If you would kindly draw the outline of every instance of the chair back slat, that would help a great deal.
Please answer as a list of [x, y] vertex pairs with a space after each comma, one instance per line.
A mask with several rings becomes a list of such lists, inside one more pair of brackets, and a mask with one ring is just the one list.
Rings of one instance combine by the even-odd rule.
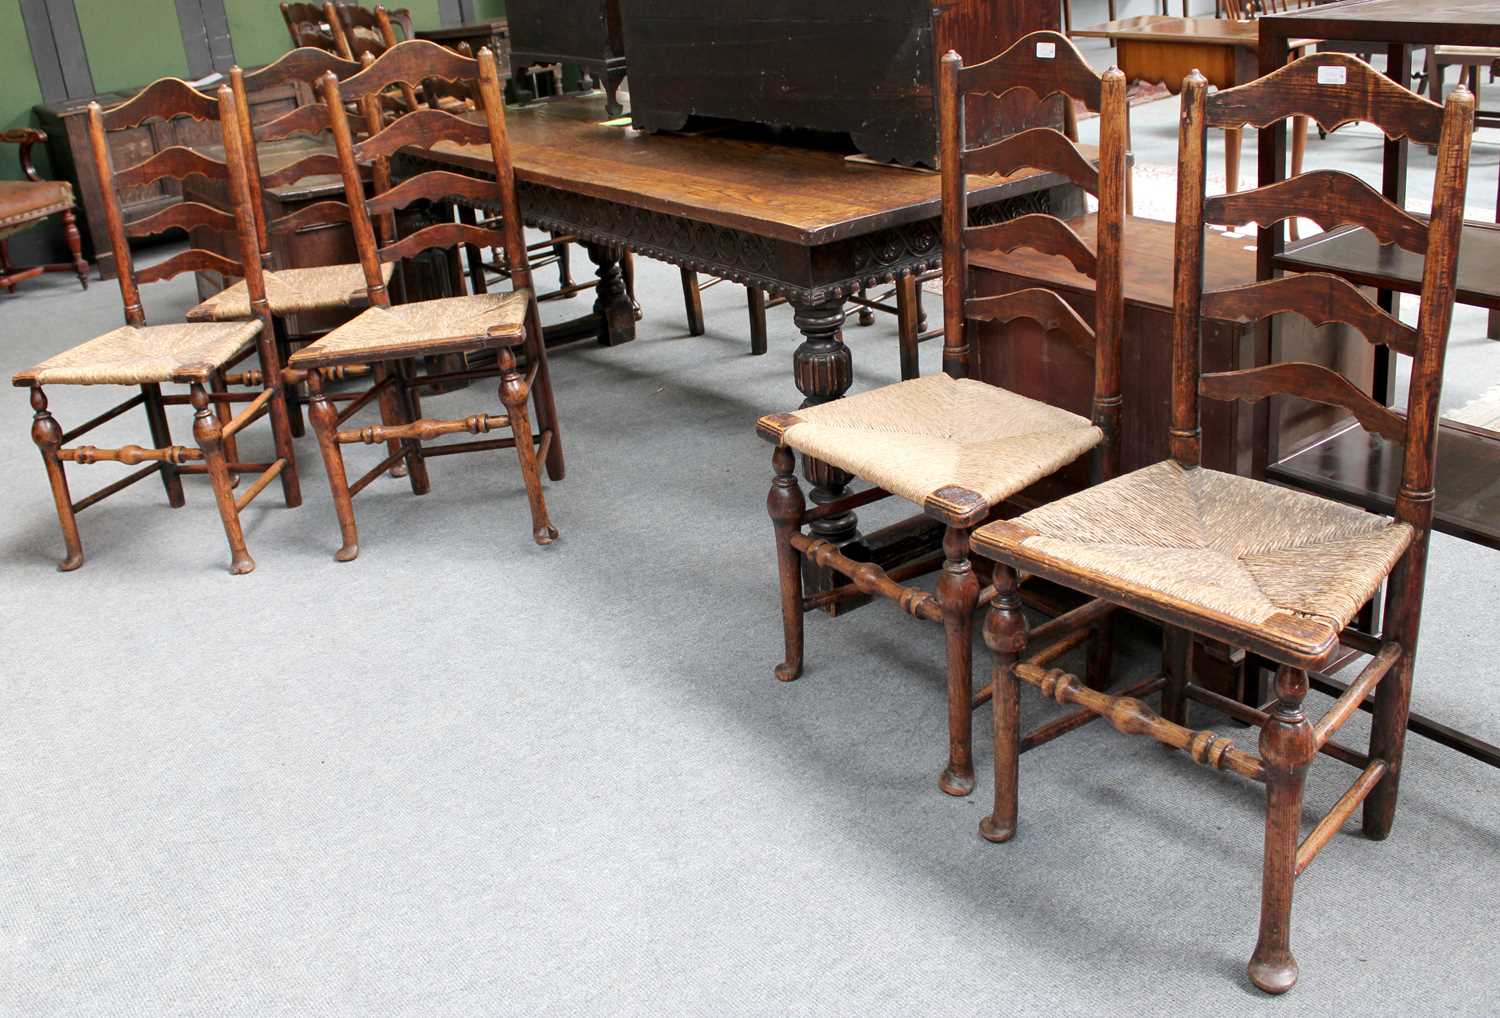
[[1401, 354], [1415, 357], [1418, 346], [1417, 330], [1401, 322], [1381, 309], [1345, 279], [1327, 273], [1316, 272], [1298, 274], [1206, 292], [1202, 296], [1202, 313], [1205, 318], [1250, 325], [1280, 313], [1297, 313], [1316, 326], [1338, 323], [1351, 326], [1372, 343], [1384, 345]]
[[357, 100], [372, 94], [379, 94], [396, 85], [403, 84], [418, 86], [428, 78], [465, 81], [477, 80], [480, 74], [478, 58], [462, 56], [454, 50], [431, 41], [418, 39], [398, 44], [380, 55], [359, 73], [342, 81], [340, 90], [344, 100]]
[[495, 187], [493, 182], [449, 171], [427, 171], [409, 178], [367, 201], [366, 208], [373, 215], [380, 215], [400, 210], [419, 200], [434, 201], [458, 200], [473, 204], [495, 201]]
[[146, 186], [164, 178], [183, 179], [196, 175], [212, 180], [227, 180], [229, 171], [226, 162], [214, 159], [194, 149], [183, 146], [174, 145], [157, 151], [141, 162], [114, 174], [115, 186], [122, 189]]
[[303, 157], [281, 168], [261, 175], [262, 188], [284, 187], [308, 177], [330, 175], [337, 176], [340, 172], [340, 165], [336, 155], [328, 152], [318, 152]]
[[1028, 89], [1041, 101], [1057, 94], [1076, 99], [1097, 114], [1101, 109], [1101, 79], [1066, 36], [1050, 31], [1038, 31], [1025, 36], [1024, 45], [1014, 45], [988, 61], [960, 68], [957, 87], [965, 94], [987, 93], [1000, 97], [1015, 89]]
[[967, 150], [961, 155], [964, 172], [973, 175], [1008, 175], [1023, 169], [1038, 169], [1059, 173], [1097, 197], [1100, 189], [1098, 168], [1064, 135], [1055, 129], [1040, 127], [1026, 130], [990, 144]]
[[1418, 254], [1425, 253], [1428, 241], [1428, 225], [1398, 206], [1368, 184], [1347, 172], [1332, 170], [1314, 170], [1258, 188], [1207, 198], [1204, 204], [1204, 218], [1207, 223], [1226, 226], [1243, 226], [1253, 222], [1262, 227], [1269, 227], [1292, 218], [1307, 218], [1326, 230], [1348, 225], [1365, 227], [1383, 244], [1396, 244]]
[[1247, 84], [1216, 92], [1206, 99], [1206, 125], [1220, 129], [1265, 128], [1292, 116], [1307, 116], [1329, 133], [1344, 124], [1358, 122], [1371, 123], [1393, 140], [1405, 137], [1419, 144], [1437, 145], [1443, 122], [1442, 107], [1406, 89], [1365, 62], [1347, 53], [1325, 52], [1305, 56]]
[[1078, 234], [1064, 222], [1051, 215], [1032, 213], [991, 225], [965, 228], [963, 236], [965, 247], [970, 250], [983, 250], [1006, 253], [1025, 247], [1041, 253], [1065, 258], [1080, 272], [1092, 278], [1097, 276], [1098, 260], [1094, 252]]
[[1065, 301], [1053, 290], [1037, 287], [1032, 287], [1000, 295], [966, 299], [963, 309], [966, 318], [1003, 324], [1021, 318], [1032, 320], [1048, 331], [1062, 335], [1082, 352], [1091, 357], [1096, 355], [1096, 331]]
[[[185, 271], [211, 271], [245, 279], [252, 306], [258, 313], [266, 307], [254, 212], [242, 139], [246, 122], [230, 88], [221, 86], [216, 97], [207, 96], [174, 79], [162, 79], [116, 108], [106, 111], [96, 102], [88, 104], [86, 118], [93, 171], [100, 195], [109, 245], [115, 259], [126, 324], [141, 326], [147, 323], [138, 288], [143, 284], [171, 278]], [[226, 157], [222, 161], [183, 146], [167, 147], [135, 165], [116, 172], [108, 132], [131, 129], [154, 117], [167, 121], [182, 117], [217, 122]], [[122, 189], [138, 187], [164, 179], [184, 180], [195, 175], [227, 184], [223, 208], [205, 201], [180, 201], [127, 228], [119, 195]], [[136, 269], [130, 247], [130, 237], [148, 236], [173, 228], [187, 230], [192, 243], [196, 229], [232, 230], [235, 256], [194, 246], [150, 267]]]
[[[1403, 444], [1402, 484], [1396, 499], [1396, 515], [1425, 532], [1431, 521], [1439, 394], [1455, 295], [1455, 276], [1475, 104], [1468, 90], [1459, 85], [1441, 108], [1405, 90], [1357, 59], [1341, 54], [1315, 54], [1298, 60], [1256, 82], [1210, 95], [1204, 77], [1195, 73], [1184, 82], [1182, 99], [1173, 338], [1172, 456], [1186, 466], [1196, 466], [1200, 457], [1199, 396], [1253, 402], [1283, 394], [1344, 409], [1369, 432]], [[1207, 127], [1271, 125], [1290, 115], [1309, 115], [1329, 128], [1351, 121], [1373, 122], [1389, 137], [1437, 143], [1438, 155], [1431, 216], [1426, 223], [1342, 174], [1314, 170], [1243, 195], [1205, 200]], [[1206, 221], [1256, 221], [1263, 229], [1301, 215], [1326, 224], [1355, 223], [1383, 241], [1425, 254], [1418, 326], [1410, 328], [1376, 306], [1346, 279], [1325, 273], [1294, 274], [1216, 291], [1203, 289], [1203, 234]], [[1406, 415], [1395, 413], [1330, 368], [1299, 363], [1261, 365], [1241, 372], [1200, 375], [1199, 326], [1203, 317], [1251, 323], [1281, 313], [1297, 313], [1317, 325], [1341, 322], [1371, 340], [1412, 358]]]
[[445, 222], [424, 227], [378, 250], [381, 262], [393, 262], [405, 258], [410, 258], [429, 250], [450, 248], [466, 244], [482, 249], [489, 248], [504, 248], [505, 236], [502, 231], [456, 222]]
[[1407, 430], [1405, 417], [1377, 402], [1338, 372], [1318, 364], [1302, 362], [1282, 362], [1229, 372], [1206, 373], [1201, 377], [1200, 394], [1216, 400], [1254, 403], [1276, 395], [1293, 394], [1303, 399], [1347, 410], [1366, 430], [1397, 442], [1404, 442]]
[[427, 148], [442, 141], [465, 145], [488, 145], [489, 137], [485, 125], [439, 109], [423, 108], [404, 115], [356, 146], [355, 155], [360, 162], [366, 162], [379, 158], [387, 158], [404, 148], [412, 146]]
[[157, 119], [165, 121], [180, 117], [191, 117], [198, 120], [214, 120], [218, 118], [217, 102], [210, 96], [198, 91], [181, 79], [168, 77], [155, 81], [123, 103], [103, 111], [102, 120], [105, 131], [116, 131], [137, 127], [149, 120]]
[[143, 284], [171, 279], [184, 272], [196, 272], [203, 271], [216, 272], [234, 278], [242, 277], [246, 272], [242, 263], [210, 250], [194, 248], [177, 253], [158, 263], [136, 270], [135, 276], [138, 283]]
[[301, 134], [312, 136], [323, 134], [329, 130], [328, 113], [321, 103], [310, 103], [298, 107], [269, 121], [254, 126], [254, 134], [257, 142], [281, 140]]
[[204, 228], [226, 233], [233, 233], [236, 228], [236, 220], [233, 214], [200, 202], [184, 200], [129, 224], [126, 228], [127, 235], [132, 238], [152, 237], [176, 229], [190, 233], [196, 229]]
[[255, 70], [243, 73], [244, 86], [251, 91], [284, 84], [310, 84], [323, 74], [331, 71], [341, 78], [352, 76], [362, 68], [357, 61], [347, 60], [325, 47], [299, 46], [284, 54], [271, 63]]
[[300, 206], [294, 211], [270, 221], [268, 225], [269, 232], [274, 235], [293, 233], [303, 229], [336, 224], [347, 224], [350, 220], [350, 210], [347, 202], [326, 200]]

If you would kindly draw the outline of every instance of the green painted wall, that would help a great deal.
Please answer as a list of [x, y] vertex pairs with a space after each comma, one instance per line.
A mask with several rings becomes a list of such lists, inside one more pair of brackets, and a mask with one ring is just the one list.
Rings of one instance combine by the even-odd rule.
[[478, 20], [483, 20], [505, 16], [505, 5], [504, 0], [475, 0], [475, 15]]
[[[164, 76], [187, 77], [188, 64], [173, 0], [74, 0], [95, 86], [101, 91], [140, 86]], [[268, 6], [268, 13], [275, 18], [279, 16], [274, 6]]]
[[290, 40], [275, 1], [271, 0], [224, 0], [236, 60], [244, 67], [257, 66], [270, 62], [287, 50]]
[[[19, 0], [0, 4], [0, 94], [6, 98], [0, 108], [0, 128], [32, 126], [31, 107], [42, 100], [20, 11]], [[22, 179], [15, 145], [0, 145], [0, 179]], [[47, 168], [45, 145], [33, 149], [36, 165], [45, 175]]]

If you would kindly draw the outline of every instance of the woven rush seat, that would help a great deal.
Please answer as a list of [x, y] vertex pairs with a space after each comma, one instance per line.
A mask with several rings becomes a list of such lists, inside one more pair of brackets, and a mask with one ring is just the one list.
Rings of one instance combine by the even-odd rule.
[[16, 386], [60, 384], [135, 384], [207, 382], [211, 374], [239, 360], [249, 349], [263, 327], [259, 320], [226, 323], [192, 323], [137, 327], [123, 326], [67, 350], [13, 377]]
[[1305, 659], [1319, 658], [1336, 648], [1338, 636], [1382, 582], [1415, 536], [1411, 526], [1337, 502], [1231, 474], [1164, 461], [1085, 490], [1008, 521], [994, 522], [974, 532], [975, 547], [1003, 554], [1021, 569], [1089, 589], [1167, 604], [1200, 617], [1206, 624], [1244, 636], [1243, 646], [1291, 652]]
[[75, 204], [72, 186], [66, 181], [0, 181], [0, 237], [8, 236], [50, 215], [73, 208]]
[[519, 289], [508, 292], [436, 299], [389, 307], [370, 307], [343, 325], [293, 354], [288, 361], [290, 367], [304, 369], [407, 357], [431, 353], [461, 352], [470, 349], [518, 344], [523, 341], [530, 290]]
[[[271, 312], [276, 315], [288, 315], [307, 312], [330, 311], [363, 306], [367, 303], [367, 287], [361, 266], [357, 263], [339, 265], [296, 268], [263, 273], [267, 301]], [[241, 280], [191, 308], [185, 316], [188, 321], [230, 321], [248, 318], [251, 313], [247, 284]], [[386, 264], [382, 266], [384, 280], [388, 285], [394, 270], [394, 264]]]
[[912, 379], [791, 413], [763, 417], [757, 428], [766, 437], [831, 464], [917, 504], [956, 526], [973, 525], [998, 503], [1059, 470], [1100, 443], [1103, 432], [1081, 416], [980, 381], [938, 374]]

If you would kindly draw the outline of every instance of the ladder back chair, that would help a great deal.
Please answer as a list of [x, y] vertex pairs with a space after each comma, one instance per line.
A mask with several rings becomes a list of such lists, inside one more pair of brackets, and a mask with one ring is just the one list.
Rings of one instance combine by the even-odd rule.
[[[358, 60], [367, 53], [376, 56], [401, 42], [415, 38], [410, 13], [404, 9], [389, 11], [382, 5], [370, 9], [354, 3], [336, 3], [331, 0], [325, 0], [325, 17], [331, 26], [339, 54], [346, 59]], [[402, 35], [396, 35], [396, 25], [401, 27]]]
[[[76, 514], [151, 474], [159, 474], [173, 508], [185, 503], [181, 474], [208, 475], [231, 550], [231, 573], [252, 572], [239, 514], [279, 475], [288, 508], [301, 501], [276, 349], [269, 326], [250, 191], [241, 150], [240, 114], [230, 88], [220, 87], [216, 100], [175, 79], [162, 79], [123, 104], [106, 111], [93, 102], [87, 112], [90, 143], [124, 307], [124, 325], [15, 375], [12, 384], [29, 388], [35, 415], [32, 432], [46, 467], [67, 551], [59, 569], [72, 570], [84, 562]], [[241, 322], [148, 325], [140, 296], [140, 286], [198, 270], [245, 277], [253, 314]], [[220, 161], [183, 146], [171, 146], [126, 169], [113, 168], [106, 132], [134, 128], [151, 119], [169, 120], [182, 116], [219, 121], [226, 156]], [[233, 213], [198, 201], [182, 201], [128, 225], [124, 222], [118, 192], [165, 178], [182, 180], [192, 175], [228, 182]], [[80, 426], [64, 433], [49, 411], [45, 388], [56, 385], [107, 385], [139, 387], [139, 393]], [[175, 230], [228, 232], [238, 239], [238, 260], [195, 246], [148, 267], [135, 267], [129, 241]], [[145, 411], [152, 444], [105, 448], [69, 445], [74, 439], [138, 406]], [[147, 466], [75, 502], [71, 497], [64, 464], [91, 464], [101, 461]], [[269, 413], [276, 456], [271, 462], [241, 462], [235, 437], [242, 429]], [[223, 372], [253, 352], [258, 353], [263, 385], [254, 394], [226, 392]], [[172, 443], [165, 407], [186, 402], [193, 407], [196, 449]], [[187, 396], [164, 396], [161, 386], [171, 383], [188, 385]], [[257, 475], [237, 498], [234, 492], [237, 474]], [[237, 414], [230, 412], [235, 402], [247, 403]]]
[[324, 6], [308, 2], [284, 2], [279, 5], [282, 16], [289, 33], [293, 49], [305, 47], [317, 48], [339, 55], [339, 48], [333, 29], [334, 22], [327, 20]]
[[[994, 655], [995, 805], [980, 834], [999, 843], [1016, 834], [1018, 754], [1047, 740], [1020, 734], [1018, 692], [1023, 681], [1062, 705], [1076, 706], [1064, 729], [1102, 716], [1122, 732], [1148, 735], [1206, 766], [1265, 783], [1266, 811], [1260, 928], [1248, 972], [1255, 986], [1272, 994], [1290, 990], [1299, 973], [1289, 942], [1293, 883], [1363, 802], [1364, 834], [1377, 841], [1389, 835], [1396, 805], [1433, 507], [1438, 407], [1464, 198], [1474, 99], [1462, 88], [1442, 108], [1415, 95], [1352, 56], [1328, 52], [1302, 58], [1255, 82], [1209, 95], [1204, 77], [1190, 75], [1182, 93], [1173, 337], [1171, 458], [975, 533], [975, 552], [995, 560], [995, 595], [984, 631]], [[1392, 519], [1354, 506], [1200, 466], [1199, 399], [1259, 401], [1277, 394], [1344, 409], [1363, 428], [1404, 448], [1403, 476]], [[1076, 611], [1081, 619], [1116, 605], [1156, 620], [1170, 631], [1196, 634], [1238, 647], [1277, 665], [1274, 698], [1263, 709], [1246, 706], [1192, 683], [1186, 654], [1166, 654], [1159, 715], [1137, 697], [1112, 696], [1086, 688], [1027, 645], [1061, 633], [1027, 632], [1015, 589], [1019, 570], [1097, 598]], [[1316, 169], [1254, 190], [1205, 199], [1205, 129], [1267, 125], [1298, 113], [1329, 129], [1354, 121], [1374, 123], [1389, 137], [1439, 145], [1431, 218], [1414, 217], [1347, 172]], [[1388, 315], [1342, 278], [1314, 272], [1203, 292], [1204, 225], [1273, 227], [1298, 215], [1328, 228], [1346, 224], [1369, 228], [1379, 240], [1425, 255], [1419, 322], [1414, 329]], [[1320, 324], [1336, 322], [1413, 359], [1406, 413], [1391, 411], [1329, 367], [1284, 361], [1231, 372], [1200, 373], [1200, 317], [1253, 322], [1288, 311]], [[1308, 766], [1320, 752], [1355, 766], [1360, 773], [1347, 792], [1299, 844], [1303, 783]], [[1371, 655], [1371, 661], [1317, 722], [1303, 708], [1310, 677], [1340, 657], [1344, 646]], [[1188, 728], [1189, 700], [1261, 727], [1257, 756], [1211, 730]], [[1373, 691], [1376, 703], [1367, 753], [1332, 738]], [[1386, 623], [1379, 639], [1346, 627], [1385, 583]]]
[[[363, 271], [359, 262], [296, 268], [278, 268], [272, 255], [273, 239], [329, 228], [352, 228], [348, 204], [339, 198], [315, 201], [273, 220], [268, 219], [266, 192], [319, 176], [340, 176], [340, 166], [331, 141], [331, 121], [320, 98], [254, 127], [241, 118], [241, 133], [263, 272], [262, 279], [280, 359], [285, 363], [294, 343], [310, 338], [289, 333], [287, 317], [307, 313], [345, 313], [348, 317], [369, 305]], [[295, 49], [259, 71], [247, 73], [237, 66], [230, 70], [230, 82], [240, 109], [248, 109], [251, 91], [288, 82], [313, 82], [327, 72], [343, 79], [359, 72], [362, 65], [317, 48]], [[253, 316], [245, 281], [241, 280], [199, 303], [185, 314], [188, 321], [239, 321]], [[304, 434], [299, 386], [284, 382], [293, 436]], [[360, 373], [356, 368], [325, 372], [325, 380]], [[230, 380], [257, 385], [260, 379], [248, 372]], [[386, 265], [383, 276], [388, 283], [394, 266]], [[273, 152], [262, 152], [261, 145], [271, 146]]]
[[[943, 625], [946, 638], [949, 755], [938, 785], [950, 795], [972, 791], [972, 626], [981, 586], [970, 561], [970, 535], [1001, 503], [1093, 451], [1096, 477], [1112, 476], [1117, 461], [1123, 295], [1120, 258], [1126, 170], [1126, 80], [1117, 68], [1099, 76], [1062, 34], [1037, 31], [992, 59], [968, 68], [951, 52], [942, 59], [939, 74], [945, 329], [944, 372], [759, 419], [757, 431], [775, 445], [768, 508], [775, 534], [786, 657], [774, 672], [784, 682], [799, 677], [803, 660], [803, 613], [867, 594], [890, 598], [914, 617]], [[968, 377], [967, 321], [1004, 321], [1034, 319], [1096, 359], [1093, 420]], [[1098, 232], [1091, 245], [1055, 216], [1034, 213], [995, 225], [969, 226], [966, 176], [1011, 173], [1024, 167], [1061, 173], [1099, 198]], [[887, 572], [874, 564], [852, 560], [821, 535], [848, 510], [894, 495], [906, 498], [946, 527], [941, 555]], [[980, 93], [1002, 94], [1023, 87], [1043, 98], [1058, 92], [1082, 101], [1102, 118], [1098, 168], [1058, 130], [1036, 127], [991, 144], [967, 148], [963, 116], [964, 96]], [[994, 297], [969, 298], [966, 250], [1013, 250], [1024, 246], [1063, 256], [1098, 281], [1095, 321], [1089, 324], [1054, 291], [1037, 286]], [[802, 592], [803, 559], [847, 577], [847, 584], [809, 597]], [[824, 496], [830, 479], [847, 482], [853, 475], [873, 486], [835, 501]], [[935, 594], [902, 582], [941, 567]], [[814, 486], [810, 511], [795, 475], [796, 453], [802, 453], [804, 475]]]
[[[399, 459], [405, 459], [413, 492], [423, 495], [428, 488], [427, 457], [514, 447], [520, 463], [536, 544], [549, 544], [556, 538], [542, 492], [538, 461], [546, 460], [552, 478], [561, 479], [563, 462], [539, 319], [532, 292], [509, 152], [498, 72], [488, 48], [470, 59], [429, 41], [399, 43], [343, 84], [330, 72], [319, 82], [329, 115], [371, 307], [343, 326], [293, 354], [289, 365], [309, 383], [312, 421], [330, 481], [343, 542], [335, 557], [348, 562], [359, 554], [352, 497]], [[465, 245], [505, 248], [515, 289], [393, 305], [382, 266], [432, 250], [454, 250]], [[394, 84], [414, 85], [431, 77], [473, 82], [481, 110], [466, 120], [441, 109], [417, 108], [356, 143], [343, 102], [352, 99], [363, 104], [368, 124], [381, 124], [380, 96]], [[460, 419], [422, 419], [418, 389], [498, 374], [504, 414], [476, 413]], [[494, 164], [495, 181], [436, 170], [419, 172], [390, 187], [390, 159], [397, 154], [447, 143], [487, 148]], [[397, 239], [395, 213], [415, 204], [454, 201], [502, 209], [503, 222], [498, 229], [448, 221], [426, 226]], [[362, 397], [336, 412], [318, 370], [351, 364], [373, 364], [376, 385]], [[421, 357], [494, 351], [497, 367], [415, 376], [414, 362]], [[401, 447], [351, 484], [345, 475], [343, 444], [383, 444], [394, 439]], [[367, 401], [391, 389], [400, 423], [339, 430]], [[510, 432], [509, 437], [427, 446], [423, 442], [461, 432], [480, 435], [495, 431]], [[376, 194], [366, 199], [360, 165], [372, 164]], [[532, 433], [528, 400], [534, 405], [539, 431]], [[524, 351], [526, 371], [518, 369], [517, 347]]]

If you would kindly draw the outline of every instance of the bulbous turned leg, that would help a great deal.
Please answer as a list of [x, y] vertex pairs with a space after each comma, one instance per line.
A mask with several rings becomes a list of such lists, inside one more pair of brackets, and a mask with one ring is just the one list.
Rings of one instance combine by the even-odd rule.
[[1290, 925], [1305, 771], [1316, 753], [1313, 731], [1302, 707], [1309, 685], [1305, 671], [1283, 666], [1276, 677], [1277, 703], [1261, 732], [1259, 748], [1265, 764], [1267, 807], [1259, 937], [1247, 970], [1252, 982], [1266, 993], [1281, 994], [1292, 988], [1299, 976], [1298, 966], [1290, 948]]
[[47, 474], [65, 544], [65, 557], [58, 565], [58, 571], [71, 571], [80, 567], [84, 560], [80, 537], [62, 460], [58, 457], [63, 431], [48, 410], [48, 402], [41, 387], [33, 386], [30, 391], [30, 402], [34, 412], [31, 435], [41, 454]]
[[359, 552], [358, 534], [341, 447], [337, 440], [337, 411], [324, 390], [324, 380], [315, 369], [307, 375], [310, 399], [309, 415], [323, 460], [342, 537], [342, 545], [335, 555], [336, 561], [347, 562], [356, 558]]
[[939, 780], [939, 786], [947, 795], [967, 796], [975, 786], [972, 749], [973, 680], [972, 675], [972, 635], [974, 611], [978, 601], [979, 585], [969, 558], [970, 530], [948, 527], [943, 542], [945, 561], [937, 585], [937, 594], [942, 610], [946, 641], [947, 697], [949, 741], [949, 761]]
[[502, 376], [499, 388], [499, 396], [508, 413], [530, 509], [534, 542], [539, 545], [549, 545], [558, 538], [558, 531], [551, 524], [541, 484], [539, 463], [529, 421], [527, 406], [528, 389], [523, 376], [518, 370], [514, 352], [509, 348], [500, 348], [497, 357]]
[[195, 439], [204, 456], [208, 475], [230, 548], [232, 558], [230, 572], [236, 575], [243, 575], [253, 571], [256, 565], [247, 550], [233, 491], [233, 480], [229, 470], [225, 447], [219, 422], [211, 408], [209, 394], [201, 383], [194, 382], [190, 389], [190, 401], [195, 410], [193, 430]]
[[997, 564], [994, 571], [995, 594], [984, 627], [985, 642], [994, 655], [992, 671], [994, 743], [994, 805], [992, 813], [980, 822], [980, 833], [986, 840], [997, 843], [1009, 841], [1016, 834], [1018, 811], [1018, 773], [1020, 742], [1019, 681], [1012, 670], [1026, 647], [1027, 635], [1016, 571], [1008, 565]]
[[69, 251], [74, 268], [83, 289], [87, 290], [89, 283], [89, 265], [82, 255], [81, 237], [76, 224], [76, 216], [72, 209], [62, 211], [62, 219], [65, 241]]
[[791, 536], [799, 531], [806, 503], [795, 474], [796, 456], [788, 446], [777, 446], [773, 454], [774, 479], [767, 500], [767, 506], [774, 528], [783, 625], [785, 656], [783, 662], [775, 667], [776, 679], [785, 682], [796, 680], [802, 672], [804, 647], [801, 554], [791, 543]]

